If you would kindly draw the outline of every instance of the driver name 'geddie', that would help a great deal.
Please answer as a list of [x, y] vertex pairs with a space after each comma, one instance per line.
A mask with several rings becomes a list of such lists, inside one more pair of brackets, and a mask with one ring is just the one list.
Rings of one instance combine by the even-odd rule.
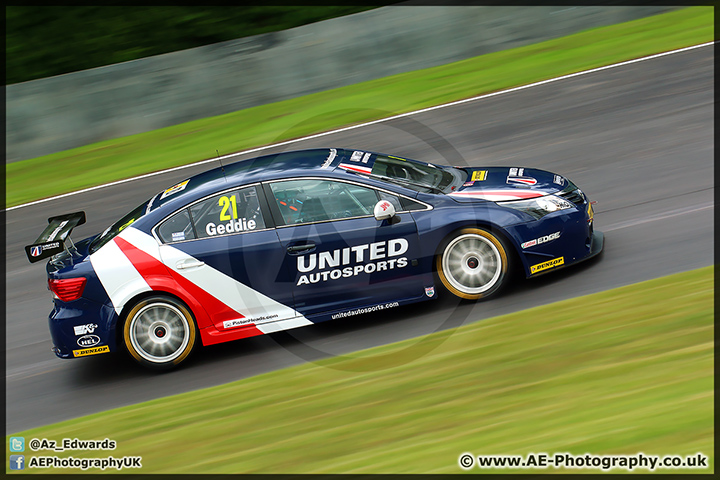
[[246, 220], [245, 217], [237, 220], [228, 222], [227, 224], [220, 224], [216, 226], [216, 224], [212, 222], [208, 223], [205, 229], [208, 236], [214, 236], [220, 234], [233, 233], [237, 233], [249, 230], [254, 230], [257, 226], [255, 220]]
[[[377, 242], [338, 249], [297, 257], [297, 270], [304, 274], [298, 279], [297, 286], [324, 281], [355, 276], [361, 273], [370, 273], [405, 267], [408, 263], [406, 257], [395, 258], [405, 253], [408, 249], [408, 241], [403, 238]], [[357, 265], [307, 274], [315, 270], [349, 265], [353, 262]], [[366, 253], [368, 262], [366, 263]]]

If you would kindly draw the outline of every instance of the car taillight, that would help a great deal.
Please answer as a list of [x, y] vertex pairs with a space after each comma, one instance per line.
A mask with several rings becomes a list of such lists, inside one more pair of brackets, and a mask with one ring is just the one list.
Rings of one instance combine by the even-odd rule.
[[57, 298], [64, 302], [69, 302], [80, 298], [86, 284], [86, 278], [82, 277], [77, 278], [61, 279], [49, 279], [48, 284], [49, 288]]

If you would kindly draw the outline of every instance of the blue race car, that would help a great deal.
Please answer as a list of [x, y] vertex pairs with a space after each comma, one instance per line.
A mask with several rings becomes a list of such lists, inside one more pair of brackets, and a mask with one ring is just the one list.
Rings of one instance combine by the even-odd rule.
[[536, 169], [517, 167], [466, 168], [442, 166], [367, 151], [338, 149], [314, 149], [262, 156], [204, 172], [156, 194], [99, 234], [74, 244], [68, 236], [74, 227], [86, 221], [83, 211], [52, 218], [35, 243], [25, 248], [30, 262], [50, 258], [47, 267], [49, 287], [54, 295], [54, 308], [48, 319], [55, 352], [61, 358], [82, 357], [125, 348], [139, 364], [158, 369], [174, 367], [186, 359], [197, 344], [210, 345], [303, 326], [362, 312], [437, 298], [436, 285], [459, 298], [476, 300], [492, 297], [507, 283], [512, 267], [532, 277], [586, 260], [603, 250], [603, 234], [593, 230], [593, 209], [585, 194], [566, 177]]

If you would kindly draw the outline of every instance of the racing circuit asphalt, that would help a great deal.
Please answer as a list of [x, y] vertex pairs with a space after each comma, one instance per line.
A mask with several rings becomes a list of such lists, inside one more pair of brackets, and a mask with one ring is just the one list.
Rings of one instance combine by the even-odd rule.
[[47, 318], [51, 305], [43, 263], [29, 265], [23, 250], [43, 230], [47, 217], [84, 209], [89, 222], [73, 231], [75, 241], [98, 232], [154, 193], [204, 169], [207, 165], [164, 174], [7, 212], [7, 369], [6, 373], [7, 429], [9, 433], [169, 395], [217, 385], [328, 356], [342, 354], [430, 333], [440, 329], [713, 264], [713, 45], [598, 72], [302, 142], [270, 151], [334, 146], [378, 151], [444, 164], [483, 166], [521, 166], [542, 168], [568, 176], [596, 202], [596, 229], [606, 232], [606, 246], [602, 256], [578, 266], [512, 285], [500, 298], [480, 303], [430, 302], [201, 349], [181, 369], [161, 374], [150, 373], [120, 355], [106, 355], [61, 361], [52, 354]]

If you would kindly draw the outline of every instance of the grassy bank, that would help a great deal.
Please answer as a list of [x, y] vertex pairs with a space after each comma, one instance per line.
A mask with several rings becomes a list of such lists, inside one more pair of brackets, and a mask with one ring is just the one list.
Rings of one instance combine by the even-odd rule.
[[438, 67], [401, 74], [272, 104], [265, 105], [132, 136], [108, 141], [6, 165], [7, 207], [137, 175], [214, 157], [216, 149], [223, 154], [358, 123], [412, 110], [537, 81], [647, 55], [714, 40], [713, 7], [692, 7], [616, 25], [589, 30], [581, 33], [533, 45], [494, 53]]
[[[238, 473], [242, 472], [333, 473], [461, 473], [457, 459], [464, 451], [477, 455], [569, 452], [575, 454], [603, 454], [692, 455], [700, 451], [710, 458], [710, 468], [696, 473], [713, 472], [713, 267], [708, 267], [482, 321], [427, 337], [438, 346], [428, 354], [399, 366], [384, 368], [381, 360], [391, 354], [412, 357], [416, 339], [359, 352], [352, 358], [323, 360], [216, 387], [139, 404], [19, 433], [29, 442], [31, 438], [115, 439], [119, 447], [114, 452], [76, 452], [51, 455], [83, 457], [142, 455], [143, 473]], [[26, 452], [27, 460], [40, 453]], [[343, 361], [345, 368], [330, 368]]]

